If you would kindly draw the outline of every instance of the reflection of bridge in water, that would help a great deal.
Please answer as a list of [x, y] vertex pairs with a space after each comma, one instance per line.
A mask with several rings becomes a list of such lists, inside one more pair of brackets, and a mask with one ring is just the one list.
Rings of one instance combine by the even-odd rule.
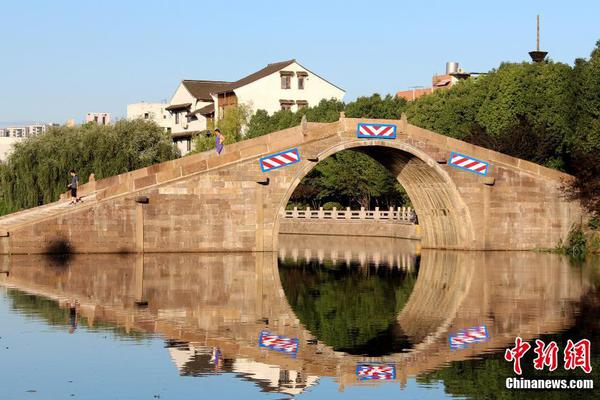
[[358, 262], [361, 266], [372, 265], [376, 266], [383, 265], [390, 267], [395, 267], [405, 270], [410, 270], [415, 264], [415, 258], [420, 250], [420, 243], [416, 241], [397, 239], [372, 237], [368, 238], [360, 237], [281, 234], [279, 240], [280, 244], [278, 254], [281, 259], [290, 259], [296, 262], [300, 260], [308, 261], [315, 260], [321, 263], [328, 261], [335, 263], [343, 263], [347, 265]]
[[[408, 336], [413, 346], [412, 351], [376, 357], [367, 357], [339, 352], [314, 337], [301, 323], [287, 302], [278, 271], [276, 254], [160, 254], [116, 257], [112, 255], [77, 256], [64, 266], [52, 265], [41, 256], [13, 256], [2, 261], [9, 275], [0, 275], [0, 284], [63, 302], [77, 298], [81, 304], [80, 313], [91, 326], [99, 322], [114, 324], [128, 332], [140, 331], [159, 334], [167, 338], [172, 358], [182, 374], [199, 375], [210, 372], [210, 349], [219, 348], [222, 353], [223, 370], [237, 373], [241, 378], [255, 380], [266, 390], [296, 393], [313, 384], [322, 376], [336, 376], [340, 386], [357, 383], [355, 372], [357, 362], [392, 362], [396, 364], [397, 378], [402, 384], [411, 376], [442, 367], [448, 362], [465, 359], [507, 347], [517, 335], [527, 339], [568, 328], [572, 323], [577, 310], [577, 303], [588, 288], [587, 281], [560, 256], [548, 254], [497, 252], [462, 252], [422, 251], [417, 281], [407, 303], [397, 317], [397, 323]], [[258, 333], [263, 330], [300, 339], [300, 348], [296, 357], [259, 348], [257, 344]], [[486, 324], [490, 340], [459, 350], [449, 350], [448, 335], [463, 328]], [[302, 253], [303, 244], [285, 246], [285, 254]], [[149, 305], [145, 308], [135, 306], [142, 301]]]

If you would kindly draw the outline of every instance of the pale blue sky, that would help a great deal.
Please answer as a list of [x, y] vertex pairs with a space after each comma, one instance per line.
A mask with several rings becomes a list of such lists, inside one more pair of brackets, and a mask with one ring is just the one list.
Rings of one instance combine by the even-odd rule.
[[219, 1], [93, 1], [3, 1], [0, 13], [2, 24], [0, 82], [0, 121], [30, 120], [62, 122], [71, 117], [80, 122], [87, 111], [107, 111], [118, 117], [124, 116], [128, 102], [168, 100], [181, 79], [212, 79], [235, 80], [272, 62], [295, 58], [308, 68], [347, 90], [346, 101], [375, 92], [389, 93], [415, 85], [428, 85], [433, 73], [442, 73], [447, 60], [459, 61], [467, 71], [485, 71], [497, 66], [501, 61], [518, 61], [528, 59], [527, 52], [535, 47], [535, 14], [540, 13], [542, 20], [542, 46], [554, 60], [570, 63], [577, 57], [588, 57], [600, 35], [597, 18], [600, 13], [600, 2], [594, 1], [389, 1], [243, 1], [239, 0]]

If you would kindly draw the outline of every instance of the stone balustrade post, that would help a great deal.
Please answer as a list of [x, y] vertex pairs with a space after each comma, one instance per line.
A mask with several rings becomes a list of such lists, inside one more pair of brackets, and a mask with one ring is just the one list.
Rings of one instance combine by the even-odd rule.
[[359, 214], [359, 219], [363, 220], [366, 219], [366, 215], [365, 208], [363, 207], [361, 207]]
[[379, 207], [375, 207], [374, 215], [374, 219], [377, 220], [381, 219], [380, 218], [380, 214]]
[[307, 207], [305, 213], [305, 219], [309, 219], [311, 218], [311, 214], [310, 216], [311, 211], [310, 207]]
[[332, 214], [331, 218], [337, 220], [338, 218], [337, 208], [335, 207], [334, 206], [332, 210]]
[[347, 207], [346, 209], [346, 213], [345, 217], [348, 221], [349, 220], [351, 219], [351, 215], [352, 213], [350, 207]]
[[298, 211], [297, 207], [294, 207], [292, 213], [292, 218], [297, 219], [298, 217]]
[[324, 217], [323, 207], [319, 207], [318, 217], [319, 219], [323, 219]]

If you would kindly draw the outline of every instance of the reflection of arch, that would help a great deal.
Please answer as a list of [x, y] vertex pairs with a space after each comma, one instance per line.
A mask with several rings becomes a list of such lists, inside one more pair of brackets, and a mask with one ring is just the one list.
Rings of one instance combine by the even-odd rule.
[[[464, 253], [454, 252], [424, 251], [422, 255], [418, 278], [412, 293], [408, 301], [398, 317], [398, 322], [402, 329], [411, 339], [413, 343], [419, 343], [421, 347], [425, 346], [435, 340], [446, 332], [451, 324], [458, 310], [462, 306], [466, 296], [469, 291], [474, 274], [474, 265], [473, 258], [465, 257]], [[440, 265], [448, 266], [440, 269]]]
[[[318, 153], [316, 159], [322, 160], [342, 150], [353, 149], [368, 155], [388, 169], [405, 189], [413, 204], [419, 216], [420, 224], [423, 228], [422, 242], [424, 247], [429, 247], [455, 249], [468, 249], [473, 241], [473, 228], [470, 215], [465, 203], [447, 172], [440, 168], [437, 162], [422, 151], [406, 143], [390, 142], [379, 140], [354, 140], [330, 147]], [[276, 212], [273, 234], [274, 243], [276, 248], [280, 219], [291, 196], [304, 177], [312, 170], [316, 164], [306, 163], [297, 173], [283, 197]]]

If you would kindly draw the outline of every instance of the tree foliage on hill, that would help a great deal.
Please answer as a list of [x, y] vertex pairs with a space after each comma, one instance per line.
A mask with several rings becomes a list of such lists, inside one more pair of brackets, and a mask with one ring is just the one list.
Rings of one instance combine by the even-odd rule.
[[581, 59], [576, 60], [574, 70], [574, 79], [576, 87], [576, 107], [575, 111], [576, 121], [575, 134], [571, 141], [572, 152], [569, 162], [570, 170], [577, 178], [569, 190], [572, 196], [581, 200], [583, 205], [594, 214], [596, 218], [600, 218], [600, 40], [596, 43], [596, 47], [592, 52], [589, 60]]
[[66, 191], [69, 180], [68, 173], [70, 169], [74, 169], [79, 173], [81, 183], [85, 182], [92, 172], [97, 180], [175, 158], [179, 155], [169, 136], [156, 124], [142, 120], [122, 120], [112, 125], [104, 126], [92, 123], [74, 127], [63, 126], [51, 128], [47, 133], [29, 138], [22, 142], [15, 144], [14, 150], [5, 162], [0, 164], [0, 189], [2, 196], [1, 207], [5, 213], [57, 200], [60, 194]]
[[573, 128], [574, 93], [573, 86], [570, 80], [571, 68], [566, 64], [546, 62], [541, 64], [521, 63], [505, 63], [486, 75], [459, 83], [449, 90], [441, 90], [418, 99], [407, 106], [407, 114], [411, 123], [450, 136], [521, 158], [553, 167], [563, 167], [562, 162], [566, 150], [565, 139], [570, 136]]

